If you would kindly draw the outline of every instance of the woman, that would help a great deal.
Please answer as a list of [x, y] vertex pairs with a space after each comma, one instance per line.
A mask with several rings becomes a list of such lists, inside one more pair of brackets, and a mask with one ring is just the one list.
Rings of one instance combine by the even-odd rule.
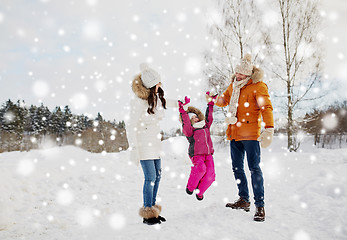
[[131, 110], [130, 119], [127, 126], [127, 132], [129, 144], [129, 148], [131, 152], [130, 157], [133, 162], [140, 163], [144, 174], [143, 199], [144, 203], [142, 208], [140, 208], [139, 214], [143, 219], [143, 223], [150, 225], [159, 224], [163, 221], [166, 221], [164, 217], [160, 216], [161, 206], [156, 204], [156, 200], [161, 174], [161, 161], [160, 157], [161, 147], [160, 121], [164, 116], [164, 109], [166, 109], [167, 102], [164, 96], [164, 92], [161, 86], [161, 82], [160, 75], [154, 70], [150, 68], [146, 63], [140, 64], [141, 73], [134, 78], [132, 85], [132, 89], [135, 94], [135, 98], [131, 100]]

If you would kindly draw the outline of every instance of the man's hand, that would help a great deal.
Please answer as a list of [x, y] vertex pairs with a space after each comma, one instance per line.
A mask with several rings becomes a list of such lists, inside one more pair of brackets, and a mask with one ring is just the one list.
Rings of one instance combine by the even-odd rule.
[[259, 138], [257, 139], [260, 143], [262, 148], [266, 148], [271, 145], [273, 137], [274, 132], [274, 128], [266, 128], [261, 134]]

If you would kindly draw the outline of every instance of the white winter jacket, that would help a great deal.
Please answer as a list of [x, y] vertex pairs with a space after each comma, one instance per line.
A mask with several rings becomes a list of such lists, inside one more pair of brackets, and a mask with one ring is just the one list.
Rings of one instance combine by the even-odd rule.
[[[158, 106], [154, 114], [147, 114], [148, 105], [147, 98], [148, 100], [149, 90], [143, 86], [140, 76], [139, 74], [133, 81], [132, 88], [136, 96], [130, 102], [131, 111], [130, 109], [130, 118], [126, 127], [128, 140], [131, 151], [130, 157], [132, 162], [138, 164], [139, 160], [145, 160], [158, 159], [160, 158], [162, 149], [161, 145], [160, 120], [164, 119], [165, 113], [160, 100], [158, 100]], [[171, 100], [167, 100], [167, 106], [174, 107], [177, 105], [175, 101]]]

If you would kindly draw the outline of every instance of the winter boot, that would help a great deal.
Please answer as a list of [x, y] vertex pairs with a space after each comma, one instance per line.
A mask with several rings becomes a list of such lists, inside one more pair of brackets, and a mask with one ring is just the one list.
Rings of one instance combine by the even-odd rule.
[[156, 205], [152, 206], [157, 209], [158, 209], [159, 213], [158, 211], [159, 216], [158, 214], [158, 219], [162, 222], [166, 222], [166, 219], [162, 216], [160, 216], [160, 214], [162, 209], [161, 205], [154, 204]]
[[227, 202], [226, 207], [229, 207], [233, 209], [242, 209], [246, 211], [247, 212], [251, 211], [250, 210], [250, 203], [245, 200], [244, 199], [240, 197], [238, 200], [233, 203], [228, 203]]
[[148, 225], [161, 224], [161, 221], [157, 218], [143, 218], [143, 223]]
[[204, 195], [199, 196], [197, 193], [196, 196], [197, 200], [202, 201], [204, 197], [202, 196]]
[[254, 217], [254, 221], [261, 222], [265, 221], [265, 212], [264, 207], [256, 207], [256, 211]]
[[143, 217], [143, 223], [149, 225], [159, 224], [162, 222], [158, 219], [159, 213], [159, 209], [153, 206], [154, 207], [144, 207], [140, 208], [139, 213], [140, 216]]
[[163, 217], [159, 215], [158, 218], [161, 222], [166, 222], [166, 218]]
[[193, 191], [191, 191], [187, 188], [189, 187], [186, 187], [186, 192], [188, 195], [192, 195], [193, 193]]

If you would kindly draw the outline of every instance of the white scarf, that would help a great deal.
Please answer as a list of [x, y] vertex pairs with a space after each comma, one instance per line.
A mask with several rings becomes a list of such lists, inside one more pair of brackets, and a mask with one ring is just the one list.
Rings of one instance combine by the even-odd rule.
[[226, 116], [225, 122], [228, 126], [230, 124], [232, 125], [236, 123], [237, 121], [236, 115], [237, 111], [238, 104], [240, 92], [241, 88], [245, 86], [251, 78], [252, 77], [247, 77], [246, 79], [239, 81], [238, 82], [235, 76], [235, 79], [233, 83], [233, 89], [231, 99], [230, 97], [229, 109]]
[[201, 120], [203, 121], [200, 121], [196, 123], [193, 124], [193, 127], [196, 128], [203, 128], [205, 125], [205, 120]]

